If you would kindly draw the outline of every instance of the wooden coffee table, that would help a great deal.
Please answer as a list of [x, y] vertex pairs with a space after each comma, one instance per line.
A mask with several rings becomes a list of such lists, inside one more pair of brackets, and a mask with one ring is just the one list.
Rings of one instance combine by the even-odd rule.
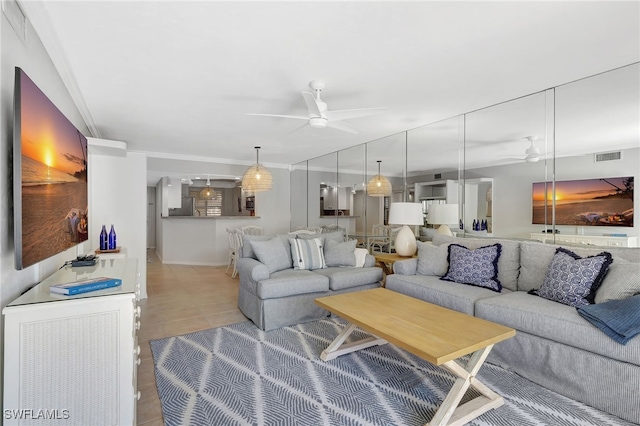
[[[389, 342], [453, 373], [457, 378], [452, 388], [428, 425], [462, 425], [491, 409], [503, 405], [504, 399], [479, 381], [476, 376], [494, 344], [514, 336], [514, 329], [432, 304], [387, 289], [380, 288], [314, 299], [316, 304], [346, 320], [350, 323], [322, 353], [320, 359], [327, 361], [354, 351]], [[375, 336], [355, 342], [344, 343], [357, 326]], [[480, 396], [457, 407], [469, 387], [479, 391]], [[472, 354], [465, 366], [455, 360], [467, 354]]]

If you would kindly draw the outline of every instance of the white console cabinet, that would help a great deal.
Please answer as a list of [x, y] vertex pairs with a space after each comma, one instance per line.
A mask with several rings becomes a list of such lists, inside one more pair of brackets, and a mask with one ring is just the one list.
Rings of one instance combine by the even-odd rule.
[[[136, 425], [136, 401], [139, 396], [136, 387], [136, 374], [139, 350], [136, 334], [139, 324], [140, 309], [137, 305], [139, 290], [139, 278], [136, 259], [102, 259], [95, 266], [77, 268], [65, 267], [34, 287], [3, 309], [5, 321], [4, 368], [4, 398], [3, 417], [5, 425]], [[92, 277], [122, 278], [123, 284], [119, 287], [70, 296], [54, 295], [48, 290], [51, 285]]]
[[574, 244], [599, 246], [612, 247], [638, 247], [638, 237], [632, 237], [601, 236], [593, 235], [582, 235], [554, 233], [530, 233], [531, 240], [532, 239], [548, 243], [563, 244], [563, 243]]

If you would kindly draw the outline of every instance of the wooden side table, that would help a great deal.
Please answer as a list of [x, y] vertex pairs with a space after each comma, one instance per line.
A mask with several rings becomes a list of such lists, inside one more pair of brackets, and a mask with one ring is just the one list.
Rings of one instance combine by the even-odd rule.
[[[375, 260], [381, 267], [386, 278], [387, 275], [393, 274], [393, 265], [396, 261], [409, 259], [417, 257], [416, 255], [410, 256], [401, 256], [395, 253], [374, 253]], [[384, 281], [383, 284], [384, 287]]]

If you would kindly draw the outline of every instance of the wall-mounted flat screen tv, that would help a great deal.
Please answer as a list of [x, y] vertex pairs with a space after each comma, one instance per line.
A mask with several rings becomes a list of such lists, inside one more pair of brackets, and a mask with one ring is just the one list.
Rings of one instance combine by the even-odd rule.
[[[634, 176], [630, 177], [618, 177], [591, 179], [559, 181], [555, 181], [555, 225], [634, 227]], [[553, 187], [551, 182], [533, 183], [533, 224], [545, 224], [545, 204], [546, 206], [546, 224], [550, 225], [552, 221]]]
[[21, 69], [15, 67], [13, 172], [14, 186], [14, 232], [16, 269], [23, 269], [87, 240], [88, 233], [87, 140]]

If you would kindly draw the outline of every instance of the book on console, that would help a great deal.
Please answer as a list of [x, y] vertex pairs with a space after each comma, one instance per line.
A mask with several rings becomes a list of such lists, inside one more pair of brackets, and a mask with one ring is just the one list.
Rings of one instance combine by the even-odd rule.
[[52, 285], [50, 288], [50, 292], [66, 295], [74, 295], [94, 291], [120, 286], [122, 284], [122, 280], [113, 278], [103, 277], [97, 278], [90, 278], [62, 284]]

